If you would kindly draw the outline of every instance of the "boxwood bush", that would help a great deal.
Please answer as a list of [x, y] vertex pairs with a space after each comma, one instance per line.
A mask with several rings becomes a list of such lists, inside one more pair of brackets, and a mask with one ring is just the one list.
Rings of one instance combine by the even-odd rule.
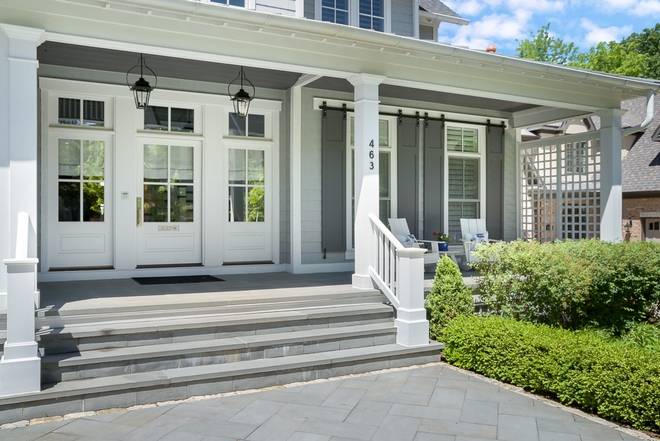
[[505, 316], [572, 329], [591, 327], [603, 329], [614, 335], [622, 334], [631, 328], [634, 323], [646, 320], [660, 306], [660, 244], [647, 242], [613, 243], [593, 239], [576, 241], [562, 241], [544, 243], [519, 241], [486, 245], [479, 247], [475, 254], [481, 259], [475, 266], [482, 276], [479, 285], [482, 300]]
[[660, 431], [660, 363], [654, 351], [607, 339], [591, 331], [576, 332], [544, 325], [537, 325], [500, 317], [460, 316], [448, 323], [442, 328], [440, 337], [446, 345], [444, 356], [449, 363], [535, 392], [555, 395], [564, 405], [576, 405], [586, 410], [639, 429]]
[[458, 267], [446, 254], [438, 262], [436, 269], [433, 285], [425, 301], [425, 306], [430, 326], [430, 337], [436, 340], [441, 328], [449, 321], [460, 315], [472, 314], [474, 311], [474, 301], [470, 292], [463, 279], [460, 271]]

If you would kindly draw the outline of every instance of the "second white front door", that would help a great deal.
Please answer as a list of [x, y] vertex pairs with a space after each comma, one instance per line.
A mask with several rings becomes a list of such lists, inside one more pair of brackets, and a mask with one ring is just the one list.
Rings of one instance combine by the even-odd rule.
[[137, 159], [139, 171], [136, 207], [137, 243], [137, 266], [197, 265], [202, 264], [202, 219], [201, 199], [202, 184], [201, 173], [202, 155], [201, 142], [162, 138], [138, 138]]

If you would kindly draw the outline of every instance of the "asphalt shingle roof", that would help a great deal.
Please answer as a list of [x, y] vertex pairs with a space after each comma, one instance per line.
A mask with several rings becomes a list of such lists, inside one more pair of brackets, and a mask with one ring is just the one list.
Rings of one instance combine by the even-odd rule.
[[[656, 97], [654, 101], [654, 119], [633, 145], [626, 157], [622, 161], [622, 188], [624, 193], [660, 191], [660, 143], [652, 140], [653, 135], [660, 125], [660, 97]], [[624, 101], [621, 107], [629, 110], [622, 120], [624, 127], [631, 127], [642, 122], [646, 113], [646, 98], [640, 98], [632, 100]]]
[[419, 0], [419, 7], [424, 10], [428, 12], [450, 16], [459, 18], [463, 18], [439, 0]]

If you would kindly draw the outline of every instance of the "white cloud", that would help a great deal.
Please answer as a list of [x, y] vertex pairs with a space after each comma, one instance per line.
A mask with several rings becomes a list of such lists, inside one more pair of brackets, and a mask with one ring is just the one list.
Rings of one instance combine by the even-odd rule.
[[660, 0], [604, 0], [601, 6], [603, 11], [606, 12], [612, 13], [621, 11], [628, 14], [641, 17], [648, 16], [660, 16]]
[[509, 43], [518, 39], [524, 39], [527, 35], [527, 26], [532, 16], [530, 11], [519, 10], [513, 15], [495, 14], [482, 17], [481, 20], [473, 22], [468, 26], [461, 27], [456, 33], [450, 44], [458, 46], [466, 46], [474, 49], [483, 50], [490, 44], [498, 44], [501, 40], [505, 40]]
[[600, 42], [618, 41], [632, 32], [633, 28], [631, 25], [619, 27], [614, 26], [603, 28], [599, 27], [588, 19], [583, 19], [581, 22], [583, 29], [587, 31], [584, 37], [584, 39], [588, 45], [592, 46]]
[[565, 6], [565, 1], [540, 0], [536, 0], [532, 1], [528, 0], [506, 0], [507, 5], [509, 9], [514, 10], [526, 10], [531, 12], [558, 11], [563, 10]]

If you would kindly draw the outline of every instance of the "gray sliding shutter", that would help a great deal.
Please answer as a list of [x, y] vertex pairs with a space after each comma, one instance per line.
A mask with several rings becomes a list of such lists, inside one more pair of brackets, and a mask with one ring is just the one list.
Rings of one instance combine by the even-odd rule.
[[503, 218], [504, 212], [504, 200], [503, 196], [504, 184], [504, 133], [502, 127], [495, 126], [491, 126], [486, 135], [486, 199], [487, 203], [486, 210], [486, 226], [489, 234], [489, 238], [502, 240], [503, 236], [504, 224]]
[[433, 231], [442, 231], [443, 219], [442, 183], [443, 151], [444, 130], [442, 121], [428, 121], [428, 127], [425, 127], [424, 158], [424, 239], [430, 240], [434, 240]]
[[398, 126], [397, 174], [397, 217], [406, 219], [411, 233], [417, 236], [418, 230], [418, 154], [419, 156], [417, 120], [411, 118], [402, 118], [402, 124]]
[[329, 252], [346, 250], [346, 137], [346, 122], [343, 111], [334, 111], [328, 110], [327, 115], [322, 121], [322, 249]]

